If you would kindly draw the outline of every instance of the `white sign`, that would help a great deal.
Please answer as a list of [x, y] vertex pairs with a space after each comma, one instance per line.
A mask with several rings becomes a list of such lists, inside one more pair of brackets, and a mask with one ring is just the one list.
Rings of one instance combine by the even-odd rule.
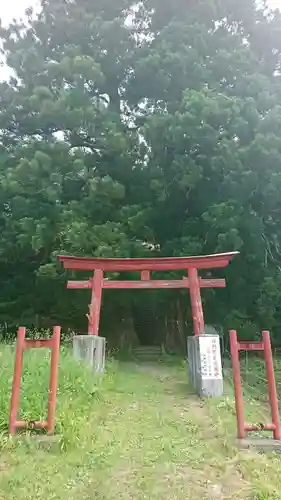
[[200, 357], [201, 371], [201, 375], [203, 379], [222, 379], [222, 373], [221, 360], [220, 349], [219, 336], [200, 336], [199, 341]]

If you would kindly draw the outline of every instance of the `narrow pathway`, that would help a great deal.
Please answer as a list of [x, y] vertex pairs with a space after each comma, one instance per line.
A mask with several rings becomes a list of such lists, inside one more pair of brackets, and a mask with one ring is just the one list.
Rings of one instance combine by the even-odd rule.
[[[83, 489], [82, 498], [92, 498], [148, 500], [230, 500], [236, 498], [245, 500], [250, 499], [248, 484], [237, 470], [235, 457], [228, 458], [223, 441], [211, 419], [204, 404], [196, 397], [188, 394], [184, 372], [179, 376], [178, 368], [148, 363], [136, 364], [127, 363], [120, 374], [119, 383], [120, 390], [113, 409], [104, 425], [103, 432], [107, 434], [108, 441], [106, 448], [110, 453], [107, 457], [104, 469], [104, 482], [97, 482], [95, 476]], [[89, 488], [96, 491], [96, 497], [90, 497]]]
[[[127, 363], [107, 362], [107, 372], [96, 380], [92, 373], [62, 354], [62, 369], [57, 412], [58, 427], [63, 437], [60, 449], [48, 452], [33, 446], [14, 446], [8, 441], [2, 448], [2, 462], [5, 466], [0, 469], [0, 500], [17, 500], [21, 498], [31, 500], [116, 500], [248, 500], [281, 500], [280, 478], [281, 472], [281, 457], [238, 451], [234, 443], [235, 431], [234, 397], [229, 394], [220, 399], [201, 400], [188, 392], [186, 367], [153, 363]], [[43, 360], [34, 365], [32, 379], [35, 380]], [[50, 367], [46, 365], [46, 382]], [[33, 401], [34, 405], [38, 404], [38, 396]], [[37, 388], [34, 384], [32, 395]]]

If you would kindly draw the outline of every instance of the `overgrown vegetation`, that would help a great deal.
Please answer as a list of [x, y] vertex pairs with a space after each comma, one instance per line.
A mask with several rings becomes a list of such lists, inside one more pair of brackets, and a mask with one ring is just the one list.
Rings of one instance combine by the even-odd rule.
[[[146, 0], [138, 2], [130, 0], [42, 0], [40, 13], [36, 16], [29, 8], [26, 20], [0, 29], [4, 56], [13, 73], [10, 80], [0, 84], [0, 323], [8, 330], [20, 323], [44, 327], [54, 323], [84, 331], [86, 326], [87, 292], [65, 291], [65, 277], [55, 261], [57, 253], [120, 257], [187, 255], [239, 250], [242, 254], [227, 271], [227, 291], [203, 291], [206, 322], [223, 327], [242, 327], [254, 337], [262, 324], [271, 329], [279, 343], [281, 277], [280, 268], [281, 189], [280, 88], [281, 21], [279, 12], [270, 12], [252, 0], [189, 0]], [[125, 329], [130, 342], [137, 341], [184, 345], [186, 332], [191, 330], [188, 294], [176, 291], [122, 293], [113, 291], [106, 294], [101, 328], [112, 343], [119, 343]], [[121, 321], [129, 317], [129, 325]]]
[[[1, 425], [0, 500], [37, 499], [60, 500], [77, 498], [85, 500], [122, 499], [181, 500], [212, 499], [279, 500], [281, 491], [280, 485], [281, 461], [279, 456], [260, 455], [250, 452], [238, 452], [234, 440], [236, 433], [233, 395], [230, 387], [225, 397], [220, 400], [201, 401], [187, 391], [186, 366], [179, 364], [143, 364], [108, 362], [106, 374], [95, 378], [92, 372], [74, 362], [66, 350], [61, 351], [56, 432], [61, 435], [61, 442], [48, 450], [37, 445], [34, 441], [13, 441], [6, 437], [14, 351], [11, 347], [0, 347], [0, 421]], [[45, 415], [49, 370], [48, 361], [42, 351], [26, 353], [21, 400], [21, 415], [27, 419]], [[249, 396], [247, 402], [249, 420], [260, 419], [265, 410], [263, 406]]]

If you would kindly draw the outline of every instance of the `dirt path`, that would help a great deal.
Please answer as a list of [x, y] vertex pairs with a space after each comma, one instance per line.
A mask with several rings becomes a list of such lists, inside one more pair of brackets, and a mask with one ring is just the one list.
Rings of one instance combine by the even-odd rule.
[[[146, 363], [140, 363], [130, 367], [134, 371], [151, 378], [159, 387], [159, 393], [152, 403], [152, 411], [163, 412], [163, 426], [161, 432], [163, 437], [169, 428], [165, 429], [165, 419], [164, 414], [169, 414], [175, 426], [185, 430], [185, 437], [181, 437], [183, 449], [178, 454], [179, 459], [173, 465], [173, 480], [167, 470], [165, 475], [167, 482], [173, 482], [178, 494], [172, 498], [179, 499], [184, 497], [189, 499], [228, 500], [236, 498], [250, 499], [250, 487], [237, 469], [237, 456], [228, 457], [226, 448], [224, 446], [224, 436], [221, 436], [217, 427], [213, 422], [206, 406], [199, 398], [188, 393], [187, 383], [184, 377], [179, 378], [178, 369], [160, 364]], [[180, 459], [184, 447], [185, 460]], [[171, 498], [163, 493], [160, 498]], [[159, 481], [161, 476], [160, 470]]]

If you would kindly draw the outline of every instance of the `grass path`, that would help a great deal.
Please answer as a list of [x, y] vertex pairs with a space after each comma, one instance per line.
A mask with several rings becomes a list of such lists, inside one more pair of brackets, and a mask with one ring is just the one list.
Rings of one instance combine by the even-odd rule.
[[[57, 415], [57, 430], [62, 436], [60, 448], [49, 451], [39, 449], [33, 444], [14, 444], [3, 437], [0, 464], [0, 500], [75, 500], [112, 500], [117, 498], [138, 500], [230, 500], [235, 498], [254, 500], [281, 500], [281, 459], [277, 456], [258, 455], [251, 452], [238, 452], [234, 444], [235, 426], [232, 394], [220, 400], [202, 401], [187, 392], [185, 366], [157, 366], [109, 363], [106, 376], [94, 379], [91, 373], [75, 363], [66, 352], [62, 352], [61, 360]], [[32, 352], [27, 362], [23, 386], [23, 415], [28, 418], [30, 407], [33, 414], [43, 416], [44, 402], [44, 389], [47, 385], [48, 371], [48, 360], [42, 358], [40, 353]], [[0, 401], [0, 424], [3, 430], [6, 425], [12, 369], [12, 354], [7, 347], [0, 350], [0, 362], [2, 353]]]

